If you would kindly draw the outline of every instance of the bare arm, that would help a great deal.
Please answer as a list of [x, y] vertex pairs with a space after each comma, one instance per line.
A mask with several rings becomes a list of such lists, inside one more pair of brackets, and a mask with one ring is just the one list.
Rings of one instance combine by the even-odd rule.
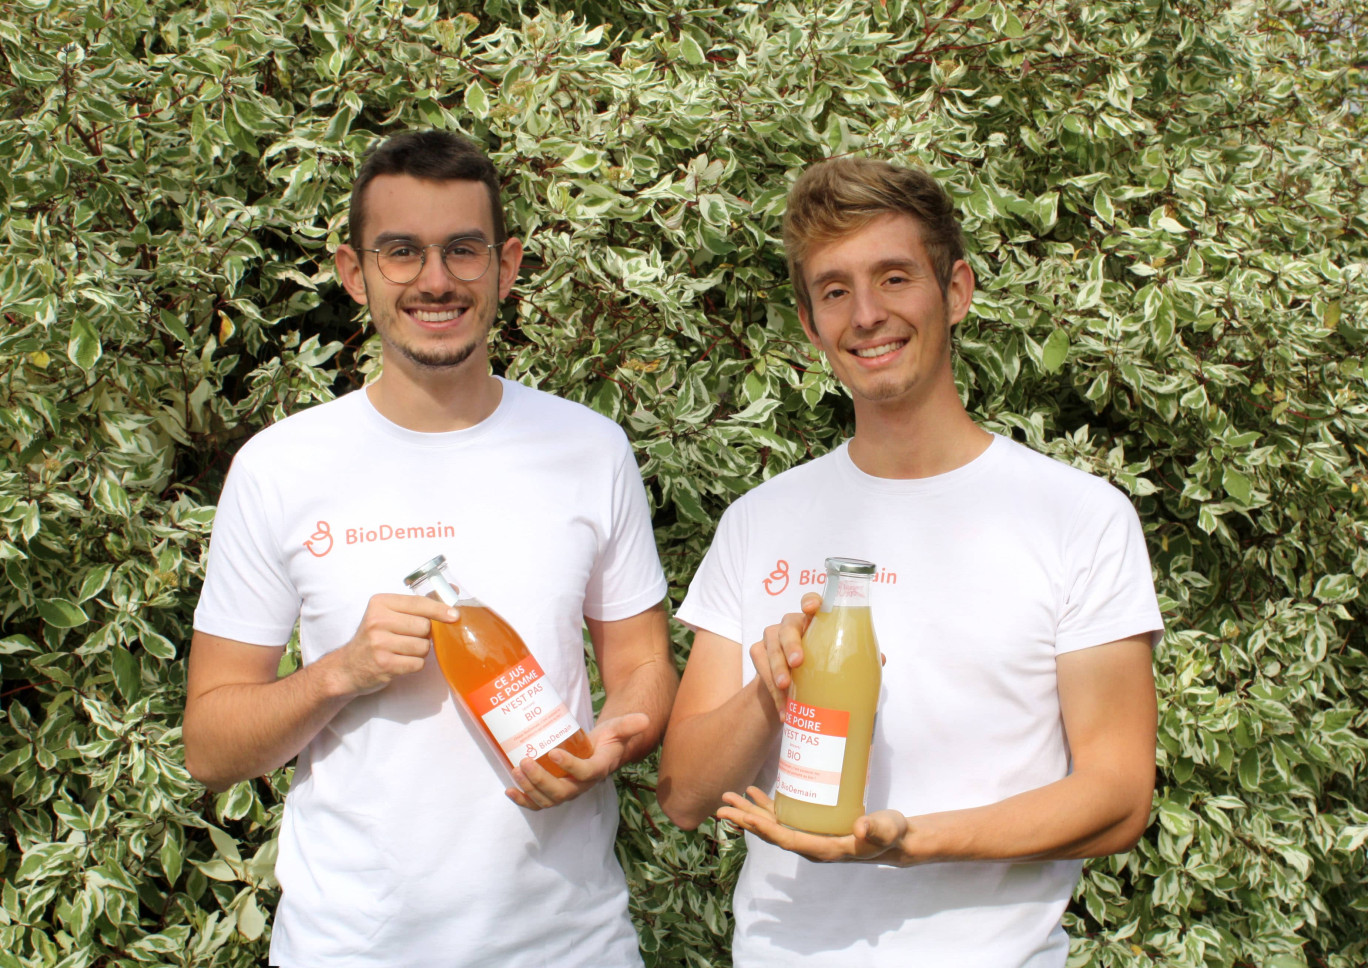
[[1157, 715], [1148, 636], [1139, 636], [1059, 656], [1057, 663], [1060, 705], [1074, 770], [1064, 779], [987, 806], [912, 817], [887, 809], [858, 819], [852, 836], [823, 837], [790, 830], [775, 823], [770, 799], [752, 787], [750, 801], [731, 793], [719, 815], [782, 847], [820, 861], [861, 860], [905, 866], [936, 861], [1061, 859], [1099, 856], [1128, 849], [1141, 837], [1147, 824], [1154, 780]]
[[662, 749], [658, 788], [658, 801], [672, 822], [685, 829], [694, 829], [722, 805], [724, 793], [741, 791], [754, 780], [782, 729], [790, 669], [802, 663], [802, 635], [822, 601], [820, 596], [810, 593], [802, 598], [802, 612], [786, 615], [780, 623], [766, 628], [763, 641], [750, 646], [749, 656], [758, 674], [742, 687], [743, 650], [740, 644], [705, 630], [697, 631]]
[[663, 746], [657, 791], [660, 805], [672, 822], [685, 829], [694, 829], [719, 807], [724, 792], [741, 790], [753, 781], [783, 723], [777, 709], [758, 676], [743, 688], [741, 682], [743, 651], [739, 644], [705, 630], [696, 633]]
[[626, 763], [638, 760], [649, 754], [658, 744], [676, 692], [678, 677], [671, 654], [664, 603], [628, 618], [612, 622], [585, 618], [604, 685], [605, 701], [590, 737], [595, 749], [589, 758], [580, 759], [562, 750], [551, 751], [550, 758], [568, 774], [557, 779], [532, 759], [524, 759], [513, 772], [518, 786], [506, 791], [511, 800], [528, 809], [541, 809], [572, 799], [589, 789]]
[[290, 762], [351, 698], [383, 688], [393, 678], [420, 670], [429, 648], [430, 620], [449, 620], [457, 613], [434, 600], [406, 595], [377, 595], [372, 598], [354, 637], [341, 648], [279, 680], [276, 674], [283, 647], [253, 645], [196, 631], [192, 639], [183, 730], [187, 770], [212, 790], [222, 790], [241, 780], [261, 775]]

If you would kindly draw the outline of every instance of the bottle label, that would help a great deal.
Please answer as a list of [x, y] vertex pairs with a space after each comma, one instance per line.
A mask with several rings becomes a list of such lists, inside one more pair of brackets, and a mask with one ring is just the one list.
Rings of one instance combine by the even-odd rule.
[[776, 791], [790, 798], [821, 805], [834, 806], [838, 802], [842, 769], [849, 728], [849, 712], [802, 704], [790, 699], [788, 703], [780, 753]]
[[868, 576], [859, 576], [841, 575], [838, 579], [836, 604], [840, 606], [868, 606], [870, 602], [870, 581]]
[[526, 758], [536, 759], [560, 745], [580, 728], [535, 659], [529, 655], [483, 686], [466, 694], [465, 699], [470, 709], [480, 717], [510, 760], [515, 764]]

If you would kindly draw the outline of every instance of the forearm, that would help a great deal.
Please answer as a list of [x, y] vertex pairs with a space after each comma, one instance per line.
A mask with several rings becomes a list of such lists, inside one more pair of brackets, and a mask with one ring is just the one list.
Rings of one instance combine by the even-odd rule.
[[678, 685], [678, 676], [669, 653], [650, 657], [633, 669], [624, 680], [607, 693], [598, 717], [599, 722], [633, 713], [640, 713], [648, 716], [649, 724], [646, 729], [630, 738], [624, 745], [623, 763], [639, 761], [651, 753], [659, 744], [663, 735]]
[[726, 792], [741, 792], [755, 778], [775, 744], [783, 722], [762, 681], [757, 676], [717, 708], [672, 722], [660, 765], [658, 796], [662, 808], [674, 824], [692, 830], [715, 812]]
[[223, 684], [198, 695], [188, 702], [182, 731], [187, 770], [212, 790], [223, 790], [237, 782], [271, 772], [291, 761], [351, 698], [341, 692], [325, 658], [275, 682]]
[[1153, 772], [1146, 777], [1104, 770], [1074, 773], [1058, 781], [982, 807], [909, 817], [906, 833], [901, 838], [902, 863], [912, 864], [944, 861], [1077, 859], [1111, 854], [1128, 849], [1141, 837], [1147, 825], [1153, 786]]

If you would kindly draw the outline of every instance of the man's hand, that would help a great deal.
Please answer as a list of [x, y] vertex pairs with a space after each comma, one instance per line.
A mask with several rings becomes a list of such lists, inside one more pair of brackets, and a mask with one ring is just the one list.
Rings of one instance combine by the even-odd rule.
[[809, 592], [801, 599], [801, 612], [786, 614], [777, 625], [766, 627], [762, 641], [752, 645], [749, 651], [758, 676], [773, 700], [781, 721], [786, 713], [788, 688], [791, 682], [790, 670], [801, 665], [803, 658], [802, 638], [822, 602], [822, 596]]
[[505, 793], [513, 802], [529, 810], [537, 810], [558, 805], [579, 796], [607, 777], [625, 762], [628, 742], [650, 726], [650, 718], [642, 713], [631, 713], [601, 721], [589, 735], [594, 750], [588, 758], [578, 758], [559, 748], [548, 753], [549, 758], [568, 774], [557, 778], [531, 758], [524, 758], [513, 773], [517, 788], [508, 788]]
[[431, 622], [454, 622], [459, 616], [459, 611], [433, 599], [406, 594], [378, 594], [372, 597], [352, 639], [323, 660], [331, 664], [342, 694], [357, 696], [377, 692], [397, 677], [421, 671], [430, 648]]
[[907, 817], [897, 811], [886, 809], [859, 818], [855, 821], [852, 834], [843, 836], [814, 834], [788, 828], [777, 821], [772, 800], [756, 787], [747, 787], [747, 798], [730, 792], [723, 795], [725, 805], [717, 810], [717, 817], [754, 834], [772, 845], [798, 854], [813, 862], [867, 862], [897, 866], [910, 866], [918, 861], [907, 853], [905, 845], [911, 826]]

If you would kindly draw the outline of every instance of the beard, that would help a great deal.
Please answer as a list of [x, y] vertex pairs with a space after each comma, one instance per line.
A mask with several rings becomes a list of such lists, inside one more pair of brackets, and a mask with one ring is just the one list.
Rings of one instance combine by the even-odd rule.
[[[483, 305], [477, 298], [465, 310], [472, 318], [468, 321], [474, 325], [466, 340], [456, 344], [437, 343], [425, 346], [409, 340], [402, 335], [398, 317], [402, 311], [395, 306], [379, 314], [372, 303], [372, 321], [387, 352], [392, 352], [417, 366], [429, 369], [448, 369], [457, 367], [466, 362], [487, 340], [496, 316], [498, 303], [496, 299]], [[477, 312], [483, 314], [479, 317], [473, 316]], [[411, 308], [422, 308], [420, 304]]]
[[381, 331], [381, 339], [386, 348], [393, 351], [409, 361], [421, 367], [432, 369], [454, 368], [464, 363], [487, 337], [489, 327], [485, 327], [481, 336], [456, 346], [424, 348], [413, 346], [395, 339], [386, 332]]

